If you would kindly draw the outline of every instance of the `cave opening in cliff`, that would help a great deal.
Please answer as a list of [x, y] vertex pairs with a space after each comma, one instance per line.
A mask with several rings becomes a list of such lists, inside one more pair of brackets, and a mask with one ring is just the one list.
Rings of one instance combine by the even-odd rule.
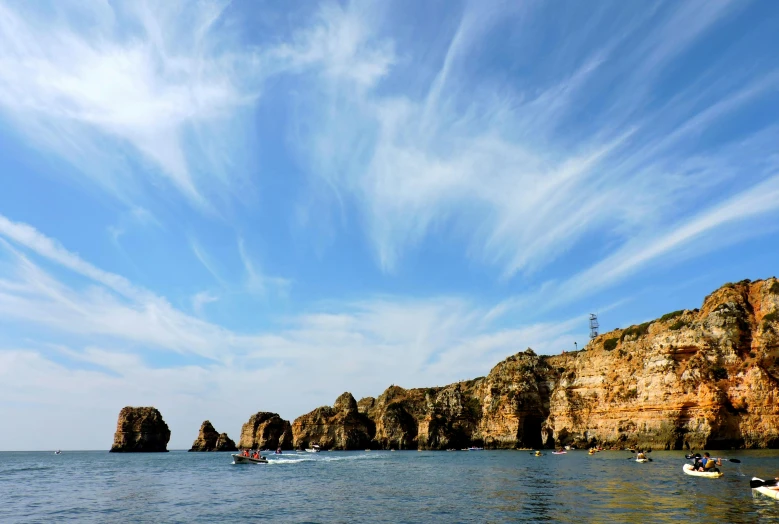
[[543, 418], [538, 416], [526, 416], [523, 421], [522, 430], [518, 443], [520, 447], [535, 448], [543, 448], [542, 430]]

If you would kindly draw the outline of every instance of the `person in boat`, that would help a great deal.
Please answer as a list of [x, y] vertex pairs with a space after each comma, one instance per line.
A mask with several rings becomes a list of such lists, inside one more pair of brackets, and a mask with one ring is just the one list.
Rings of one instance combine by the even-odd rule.
[[639, 450], [636, 456], [637, 459], [646, 459], [646, 456], [644, 452]]
[[704, 456], [700, 461], [701, 465], [697, 471], [713, 472], [717, 473], [720, 471], [716, 468], [723, 465], [720, 458], [715, 459], [711, 458], [709, 452], [704, 452]]

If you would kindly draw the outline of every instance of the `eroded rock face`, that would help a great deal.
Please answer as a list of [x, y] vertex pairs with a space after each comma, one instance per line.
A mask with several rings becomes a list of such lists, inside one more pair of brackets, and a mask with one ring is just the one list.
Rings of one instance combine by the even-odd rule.
[[560, 379], [552, 390], [550, 417], [547, 423], [556, 441], [613, 445], [633, 444], [658, 449], [752, 447], [777, 447], [779, 443], [779, 385], [778, 346], [779, 286], [775, 278], [763, 281], [728, 284], [708, 296], [700, 310], [673, 312], [653, 322], [601, 335], [583, 352], [546, 358], [551, 368], [561, 368]]
[[779, 447], [779, 281], [773, 279], [724, 285], [705, 299], [701, 309], [674, 312], [650, 322], [600, 335], [581, 351], [553, 356], [537, 356], [530, 349], [512, 356], [495, 366], [488, 376], [439, 388], [404, 389], [393, 385], [377, 398], [367, 397], [356, 404], [350, 394], [341, 395], [333, 408], [323, 407], [297, 419], [293, 425], [295, 445], [308, 446], [310, 442], [335, 449], [359, 449], [368, 445], [375, 448], [420, 449], [462, 448], [473, 444], [496, 448], [578, 445], [635, 446], [658, 449], [754, 447]]
[[161, 414], [155, 407], [125, 407], [120, 412], [111, 452], [166, 452], [170, 436], [170, 431]]
[[280, 447], [285, 450], [292, 449], [292, 429], [289, 421], [282, 419], [277, 413], [263, 412], [258, 412], [250, 417], [247, 423], [243, 424], [238, 446], [242, 449], [275, 449]]
[[205, 452], [210, 451], [237, 451], [234, 441], [230, 439], [226, 433], [218, 433], [214, 428], [210, 421], [206, 420], [202, 424], [197, 438], [189, 451], [201, 451]]
[[305, 448], [317, 443], [322, 449], [347, 450], [364, 449], [370, 446], [375, 432], [374, 424], [367, 415], [360, 413], [357, 403], [352, 395], [348, 392], [339, 396], [332, 407], [326, 406], [318, 408], [307, 414], [297, 418], [292, 424], [293, 444], [296, 448]]

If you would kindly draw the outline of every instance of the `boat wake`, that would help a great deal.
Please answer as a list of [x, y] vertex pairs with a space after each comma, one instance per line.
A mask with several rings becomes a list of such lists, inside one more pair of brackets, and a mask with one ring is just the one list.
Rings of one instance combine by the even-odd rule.
[[360, 455], [339, 457], [337, 456], [329, 456], [325, 457], [319, 456], [313, 456], [309, 455], [304, 457], [298, 455], [293, 458], [283, 458], [283, 456], [269, 456], [268, 464], [292, 464], [304, 462], [336, 462], [343, 461], [366, 460], [374, 460], [381, 457], [378, 455]]

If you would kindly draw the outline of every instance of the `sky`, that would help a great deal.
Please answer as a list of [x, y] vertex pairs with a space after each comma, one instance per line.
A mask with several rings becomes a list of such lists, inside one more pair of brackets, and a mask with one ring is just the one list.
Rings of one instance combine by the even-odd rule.
[[356, 398], [379, 395], [387, 386], [428, 387], [485, 375], [498, 361], [528, 347], [547, 355], [580, 348], [589, 340], [588, 314], [598, 313], [602, 332], [655, 318], [672, 310], [699, 307], [705, 295], [726, 282], [776, 276], [779, 248], [779, 5], [772, 1], [560, 2], [440, 1], [269, 2], [0, 1], [0, 421], [0, 450], [109, 449], [122, 406], [157, 406], [172, 430], [169, 449], [188, 449], [205, 418], [237, 441], [242, 423], [257, 411], [274, 411], [291, 420], [350, 391]]

